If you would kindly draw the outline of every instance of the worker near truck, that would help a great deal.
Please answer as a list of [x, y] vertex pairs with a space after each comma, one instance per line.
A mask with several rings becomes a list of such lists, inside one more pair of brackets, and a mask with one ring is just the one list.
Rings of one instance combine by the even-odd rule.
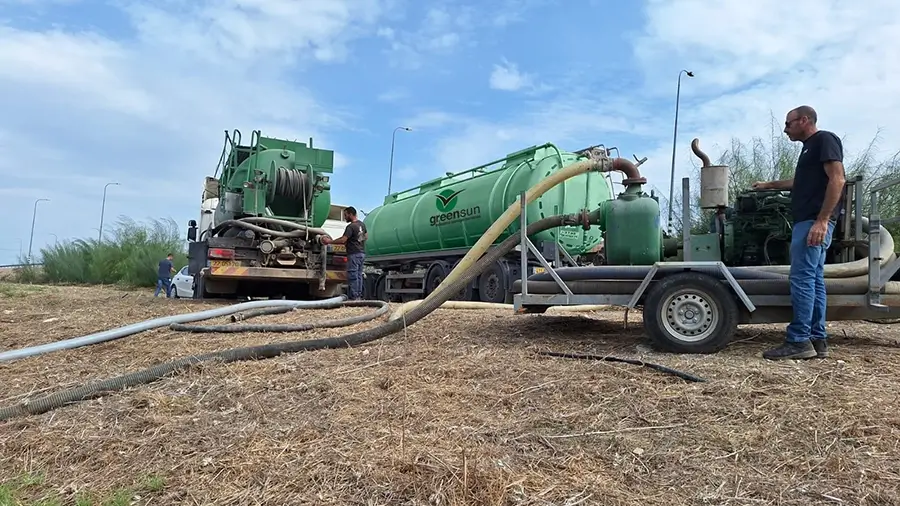
[[842, 206], [845, 177], [842, 142], [838, 136], [829, 131], [817, 129], [817, 113], [811, 106], [799, 106], [786, 114], [784, 133], [793, 141], [803, 143], [793, 179], [754, 183], [753, 189], [792, 190], [792, 239], [790, 247], [790, 288], [794, 316], [787, 328], [784, 345], [763, 352], [763, 357], [770, 360], [788, 359], [827, 358], [826, 309], [827, 304], [824, 277], [825, 254], [831, 244], [834, 227]]
[[160, 261], [158, 265], [158, 277], [154, 297], [157, 297], [160, 293], [162, 289], [165, 289], [166, 295], [167, 298], [171, 298], [171, 283], [172, 275], [175, 271], [173, 263], [173, 254], [169, 253], [166, 258]]
[[322, 238], [322, 244], [345, 244], [348, 258], [347, 274], [350, 300], [361, 300], [363, 296], [363, 265], [365, 257], [365, 243], [367, 239], [367, 230], [365, 224], [357, 218], [357, 212], [354, 207], [350, 206], [343, 210], [344, 219], [349, 222], [342, 236], [336, 239], [332, 239], [327, 235]]

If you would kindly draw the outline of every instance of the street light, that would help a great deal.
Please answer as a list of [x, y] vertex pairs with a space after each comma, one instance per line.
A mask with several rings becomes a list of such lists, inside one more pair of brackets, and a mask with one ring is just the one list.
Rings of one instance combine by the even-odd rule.
[[98, 241], [102, 242], [102, 231], [105, 209], [105, 203], [107, 190], [108, 186], [113, 185], [121, 185], [117, 182], [108, 182], [104, 187], [102, 203], [100, 222]]
[[54, 238], [55, 244], [58, 244], [58, 236], [56, 234], [52, 233], [48, 233], [48, 235], [52, 235]]
[[36, 218], [36, 214], [37, 204], [42, 201], [49, 201], [49, 199], [42, 198], [36, 200], [34, 204], [33, 217], [30, 240], [29, 242], [28, 257], [28, 261], [30, 265], [32, 256], [32, 250], [34, 230]]
[[390, 160], [389, 179], [388, 190], [387, 194], [390, 195], [391, 193], [392, 169], [394, 152], [395, 136], [398, 130], [412, 131], [412, 129], [408, 127], [401, 127], [403, 126], [395, 128], [392, 134], [391, 153]]
[[[673, 143], [671, 165], [670, 187], [668, 207], [668, 228], [671, 233], [672, 225], [672, 204], [674, 192], [675, 160], [677, 136], [678, 119], [678, 115], [680, 96], [680, 86], [682, 74], [686, 74], [689, 77], [693, 78], [694, 76], [693, 72], [686, 70], [682, 70], [678, 76], [678, 80], [676, 96], [675, 119], [674, 124]], [[682, 224], [683, 228], [689, 224]]]

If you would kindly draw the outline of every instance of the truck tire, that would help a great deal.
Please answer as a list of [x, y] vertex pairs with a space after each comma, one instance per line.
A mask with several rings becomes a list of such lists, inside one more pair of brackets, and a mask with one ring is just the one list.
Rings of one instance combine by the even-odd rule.
[[424, 283], [424, 294], [426, 297], [436, 289], [450, 271], [450, 267], [448, 263], [444, 261], [435, 261], [429, 266]]
[[718, 352], [729, 343], [737, 326], [739, 314], [737, 299], [731, 288], [711, 276], [695, 272], [685, 272], [666, 276], [653, 284], [649, 290], [644, 303], [643, 317], [645, 328], [653, 345], [663, 351], [693, 354], [705, 354]]
[[486, 270], [482, 272], [478, 279], [479, 298], [482, 302], [495, 303], [505, 303], [509, 289], [508, 269], [506, 265], [503, 261], [498, 261], [489, 266]]

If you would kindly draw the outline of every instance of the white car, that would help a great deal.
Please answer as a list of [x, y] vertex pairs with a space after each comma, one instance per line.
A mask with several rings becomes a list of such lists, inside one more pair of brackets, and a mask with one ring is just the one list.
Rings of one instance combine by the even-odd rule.
[[171, 293], [173, 298], [193, 298], [193, 277], [188, 272], [188, 266], [185, 266], [177, 272], [172, 279], [171, 284]]

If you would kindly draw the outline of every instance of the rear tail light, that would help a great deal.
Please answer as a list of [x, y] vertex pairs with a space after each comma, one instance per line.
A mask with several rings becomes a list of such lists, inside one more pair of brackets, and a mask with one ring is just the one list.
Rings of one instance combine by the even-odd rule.
[[213, 248], [208, 250], [208, 257], [211, 258], [230, 259], [234, 259], [235, 253], [233, 249]]

